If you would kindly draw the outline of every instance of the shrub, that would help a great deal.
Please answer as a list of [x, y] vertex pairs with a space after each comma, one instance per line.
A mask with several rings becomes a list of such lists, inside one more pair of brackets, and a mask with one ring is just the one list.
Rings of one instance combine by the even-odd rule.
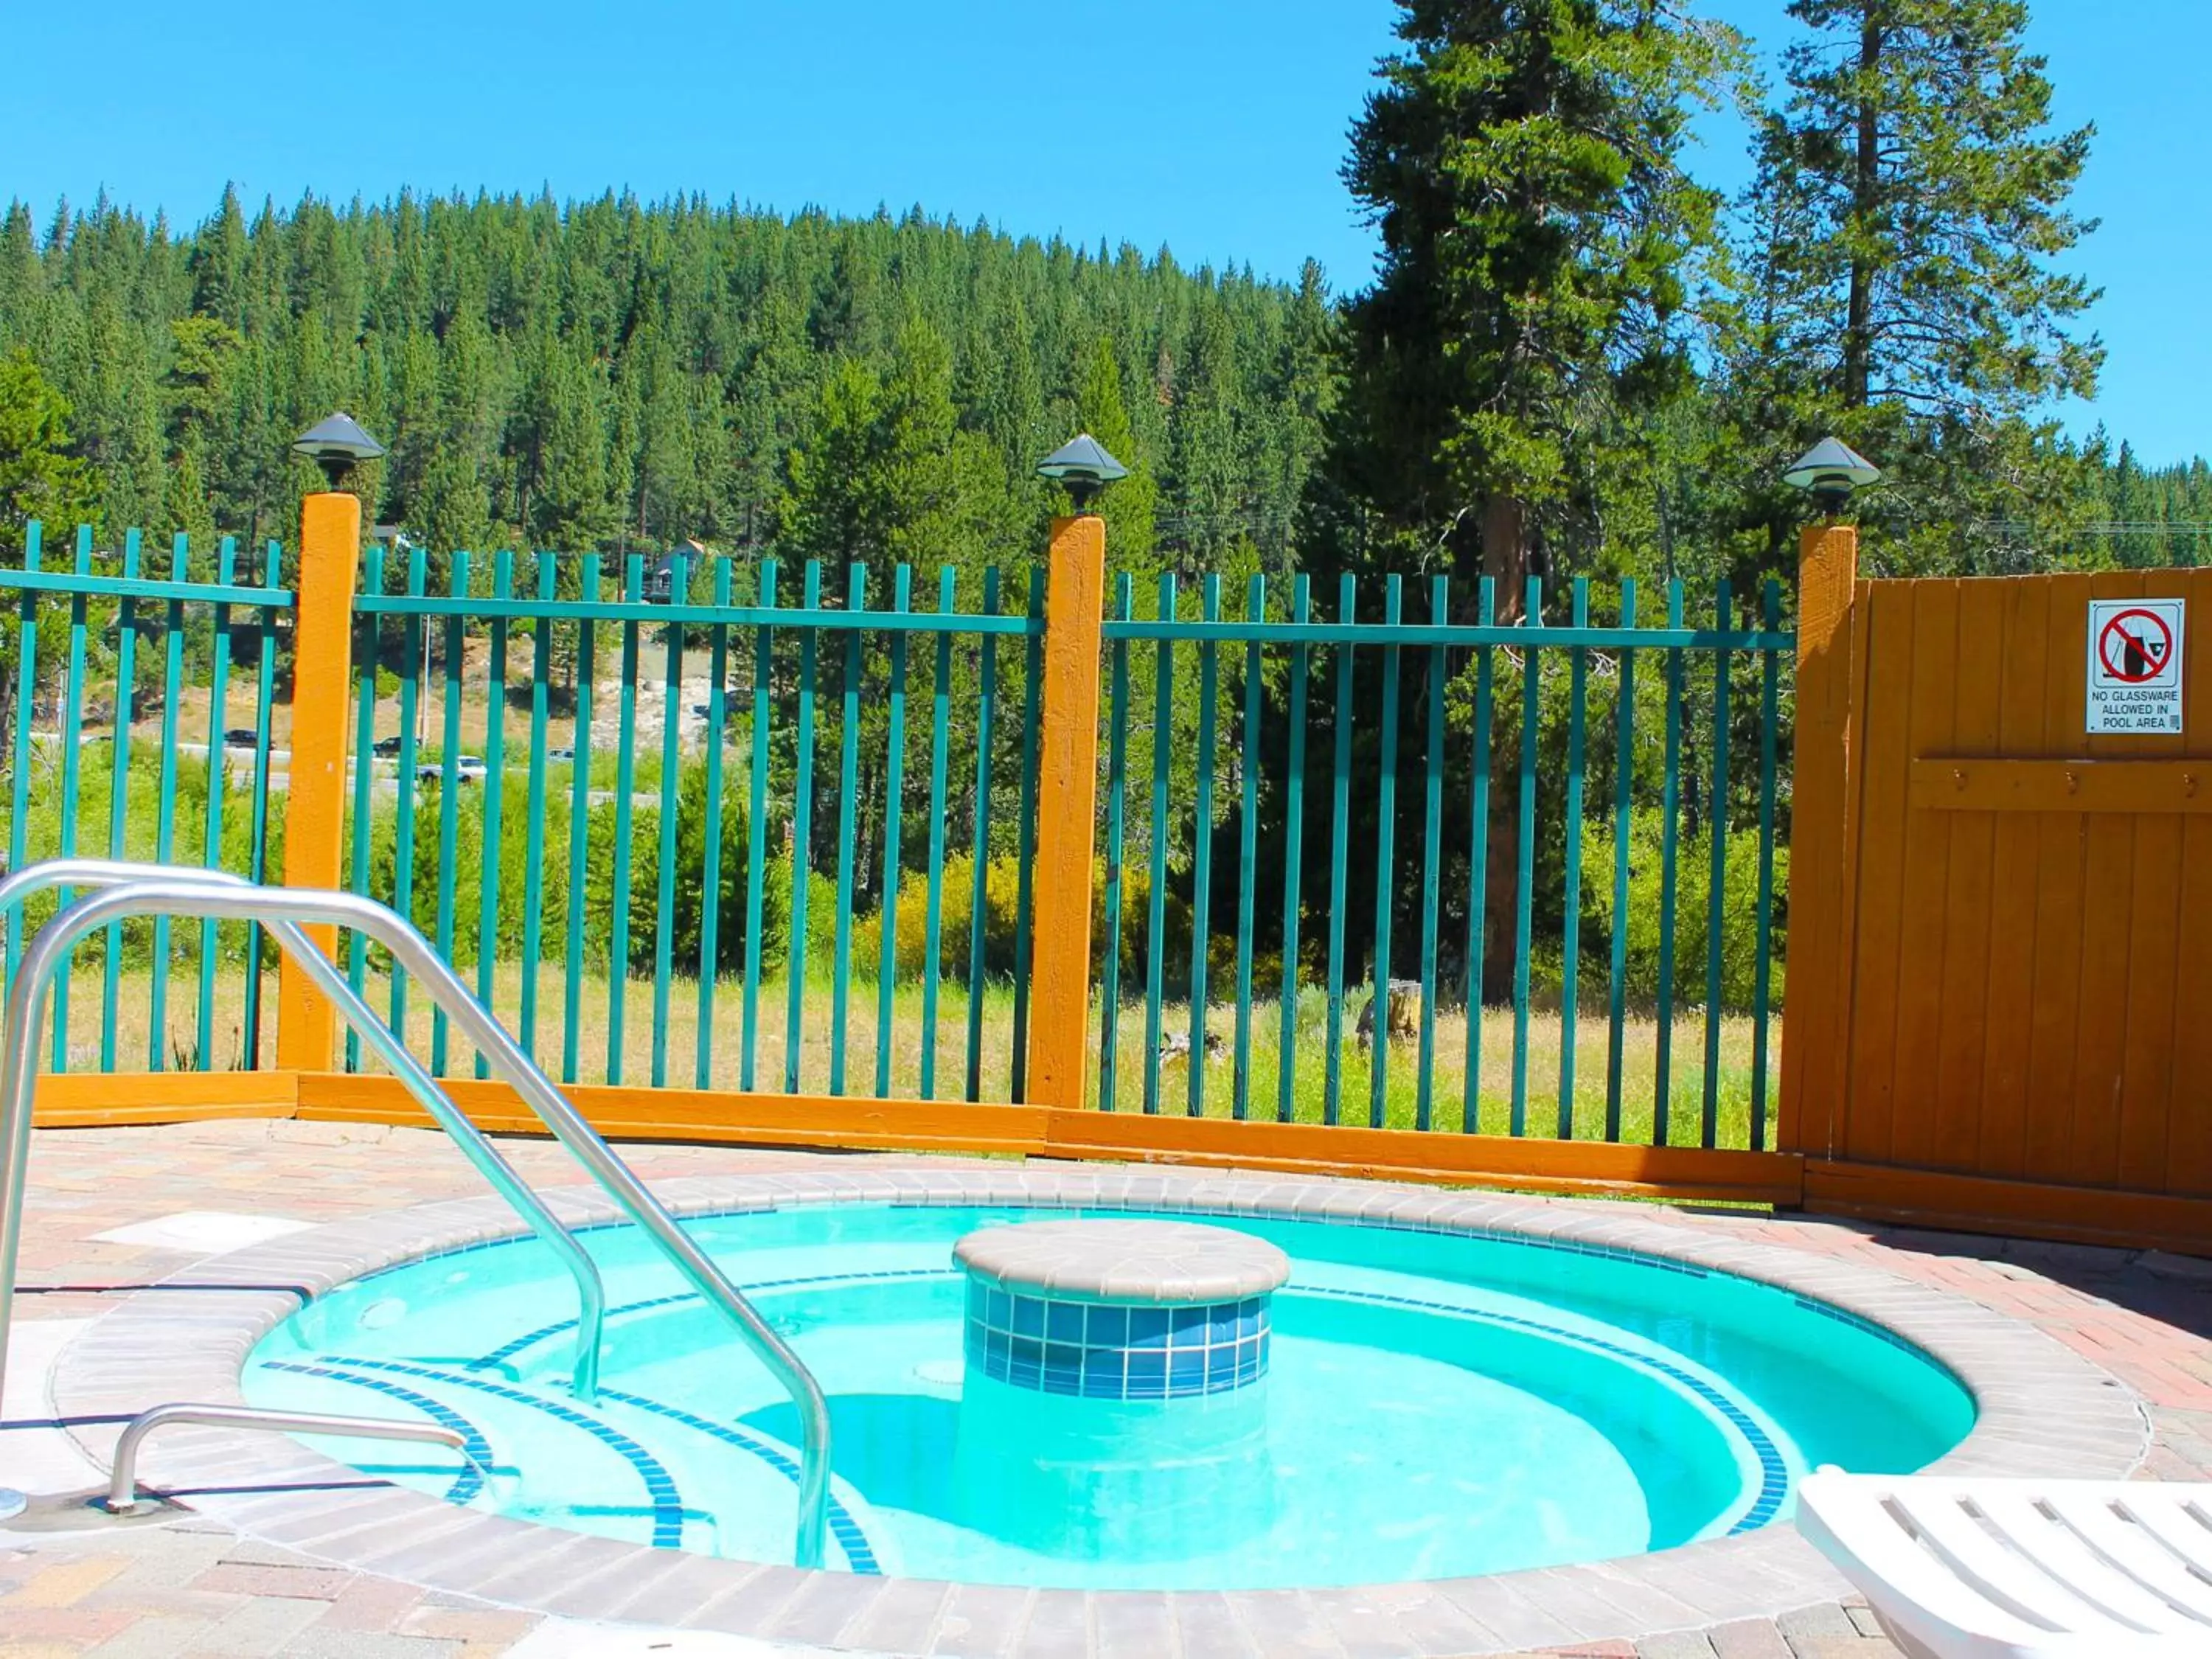
[[[946, 860], [942, 873], [939, 927], [939, 971], [947, 980], [964, 980], [969, 976], [975, 893], [973, 856], [963, 854]], [[992, 975], [1011, 975], [1015, 967], [1019, 872], [1018, 858], [1010, 854], [989, 861], [985, 878], [984, 970]], [[893, 927], [896, 975], [902, 981], [919, 978], [925, 968], [929, 896], [927, 871], [902, 870]], [[854, 918], [854, 971], [872, 978], [880, 972], [882, 918], [878, 912]]]
[[[580, 896], [569, 890], [572, 799], [565, 788], [550, 792], [544, 804], [538, 922], [540, 957], [557, 959], [568, 955], [570, 903], [582, 904], [582, 959], [604, 969], [613, 945], [618, 803], [603, 799], [590, 806], [586, 822], [585, 880]], [[455, 867], [441, 872], [441, 799], [435, 789], [418, 789], [414, 800], [410, 893], [403, 908], [425, 933], [436, 939], [441, 872], [450, 874], [453, 961], [472, 966], [480, 952], [486, 793], [483, 786], [463, 786], [455, 793]], [[696, 973], [707, 908], [707, 822], [703, 768], [689, 768], [679, 784], [671, 915], [671, 957], [678, 972]], [[629, 815], [626, 963], [632, 972], [651, 972], [657, 958], [659, 924], [660, 811], [658, 804], [634, 804]], [[510, 768], [503, 787], [495, 927], [498, 953], [510, 960], [523, 954], [530, 856], [526, 776]], [[745, 957], [747, 851], [744, 803], [725, 794], [720, 848], [715, 965], [726, 973], [741, 967]], [[762, 926], [764, 966], [780, 969], [787, 937], [790, 863], [781, 854], [767, 862], [763, 887]], [[388, 897], [396, 881], [397, 805], [380, 799], [370, 827], [371, 891]], [[818, 916], [830, 916], [831, 899], [816, 901]]]
[[[1632, 813], [1629, 855], [1631, 872], [1626, 930], [1627, 996], [1632, 1002], [1648, 1006], [1656, 1001], [1661, 962], [1662, 814], [1654, 808]], [[1731, 829], [1727, 843], [1722, 902], [1723, 1002], [1729, 1009], [1748, 1009], [1753, 1000], [1756, 968], [1759, 838], [1755, 828]], [[1680, 838], [1677, 843], [1674, 981], [1676, 1006], [1702, 1003], [1705, 995], [1711, 848], [1709, 831]], [[1586, 984], [1601, 983], [1609, 950], [1613, 918], [1613, 835], [1611, 819], [1585, 821], [1583, 836], [1584, 909], [1594, 927], [1585, 927], [1582, 956]], [[1776, 924], [1771, 931], [1771, 997], [1778, 1006], [1782, 998], [1788, 851], [1778, 846], [1775, 854]], [[1558, 982], [1558, 952], [1550, 952], [1550, 980]]]

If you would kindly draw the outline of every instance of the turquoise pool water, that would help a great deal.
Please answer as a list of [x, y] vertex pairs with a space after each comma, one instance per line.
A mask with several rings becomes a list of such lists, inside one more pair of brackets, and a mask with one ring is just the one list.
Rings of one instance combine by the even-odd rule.
[[[836, 1206], [701, 1218], [688, 1226], [796, 1348], [830, 1395], [835, 1431], [832, 1565], [860, 1572], [1068, 1588], [1265, 1588], [1428, 1579], [1615, 1557], [1755, 1528], [1790, 1513], [1794, 1481], [1813, 1465], [1901, 1473], [1937, 1458], [1972, 1427], [1972, 1400], [1944, 1369], [1885, 1333], [1780, 1289], [1583, 1247], [1238, 1217], [1202, 1218], [1268, 1238], [1291, 1257], [1291, 1281], [1274, 1296], [1272, 1364], [1265, 1381], [1229, 1395], [1143, 1404], [1035, 1394], [963, 1373], [964, 1279], [951, 1261], [953, 1243], [975, 1227], [1069, 1216], [1066, 1209]], [[568, 1395], [574, 1285], [544, 1246], [527, 1239], [428, 1258], [339, 1288], [270, 1333], [250, 1356], [243, 1387], [254, 1404], [441, 1420], [468, 1435], [488, 1478], [441, 1454], [364, 1441], [316, 1443], [346, 1462], [423, 1491], [529, 1521], [744, 1559], [790, 1560], [798, 1438], [795, 1413], [764, 1370], [630, 1228], [584, 1235], [605, 1277], [611, 1309], [600, 1400], [587, 1406]]]

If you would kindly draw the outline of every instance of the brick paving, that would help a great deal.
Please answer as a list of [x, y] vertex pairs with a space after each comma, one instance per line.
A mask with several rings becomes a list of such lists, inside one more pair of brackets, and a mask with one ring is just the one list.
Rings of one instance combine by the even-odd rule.
[[[564, 1633], [558, 1621], [356, 1571], [245, 1538], [189, 1515], [168, 1524], [61, 1534], [0, 1528], [0, 1656], [331, 1656], [333, 1659], [449, 1659], [613, 1651], [611, 1634]], [[185, 1211], [236, 1212], [320, 1224], [481, 1190], [477, 1178], [442, 1135], [378, 1127], [252, 1120], [161, 1127], [38, 1132], [33, 1146], [17, 1309], [20, 1321], [95, 1318], [130, 1291], [191, 1267], [191, 1250], [94, 1236]], [[2147, 1478], [2212, 1479], [2212, 1262], [2084, 1247], [1983, 1239], [1794, 1218], [1639, 1208], [1645, 1218], [1858, 1261], [1954, 1292], [2037, 1326], [2130, 1383], [2149, 1405], [2156, 1431]], [[1590, 1659], [1893, 1659], [1864, 1607], [1832, 1604], [1700, 1631], [1547, 1651]], [[820, 1167], [827, 1155], [723, 1147], [637, 1146], [625, 1153], [647, 1180]], [[568, 1185], [577, 1173], [563, 1152], [543, 1141], [512, 1140], [504, 1148], [527, 1179]], [[673, 1656], [769, 1651], [684, 1638], [665, 1650]], [[10, 1419], [23, 1417], [21, 1395], [9, 1396]], [[1365, 1647], [1349, 1633], [1340, 1656]]]

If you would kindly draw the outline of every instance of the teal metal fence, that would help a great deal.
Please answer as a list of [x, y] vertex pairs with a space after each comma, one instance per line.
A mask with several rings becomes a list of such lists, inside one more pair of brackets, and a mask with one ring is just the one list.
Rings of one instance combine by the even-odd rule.
[[1786, 800], [1778, 763], [1791, 648], [1774, 581], [1743, 606], [1723, 583], [1705, 618], [1692, 620], [1680, 583], [1666, 583], [1654, 617], [1633, 581], [1595, 597], [1587, 581], [1528, 585], [1517, 617], [1504, 624], [1490, 581], [1468, 592], [1429, 580], [1424, 616], [1409, 616], [1406, 580], [1340, 580], [1326, 621], [1303, 576], [1285, 593], [1251, 576], [1238, 618], [1225, 618], [1219, 579], [1203, 579], [1195, 614], [1170, 574], [1141, 612], [1133, 578], [1121, 576], [1109, 608], [1097, 1100], [1109, 1109], [1712, 1147], [1769, 1145]]
[[[639, 557], [409, 553], [404, 568], [373, 551], [361, 597], [349, 884], [357, 891], [403, 905], [563, 1080], [822, 1094], [1020, 1100], [1023, 1090], [1042, 613], [1042, 575], [985, 572], [969, 593], [945, 570], [930, 605], [917, 605], [913, 571]], [[348, 966], [356, 986], [386, 996], [396, 1026], [424, 1042], [434, 1070], [461, 1066], [441, 1018], [410, 1008], [407, 987], [356, 940]]]
[[[279, 623], [292, 606], [272, 542], [254, 559], [231, 538], [197, 545], [181, 533], [157, 552], [134, 529], [106, 547], [82, 526], [66, 558], [52, 561], [39, 524], [27, 527], [21, 568], [0, 568], [0, 588], [15, 595], [15, 623], [0, 635], [0, 732], [4, 732], [9, 867], [67, 854], [149, 859], [230, 870], [258, 880], [276, 865], [284, 794], [276, 693], [283, 670]], [[202, 1069], [251, 1067], [270, 1059], [274, 974], [257, 931], [211, 921], [179, 929], [166, 918], [112, 928], [83, 945], [55, 987], [52, 1061], [56, 1069]], [[71, 896], [63, 890], [5, 919], [5, 960], [12, 981], [25, 933]]]
[[[1653, 1144], [1765, 1147], [1770, 1130], [1781, 923], [1786, 914], [1790, 653], [1778, 585], [1691, 606], [1682, 588], [1532, 584], [1504, 620], [1497, 592], [1434, 580], [1270, 583], [1118, 576], [1108, 608], [1095, 960], [1096, 1101], [1108, 1109]], [[368, 554], [357, 608], [348, 885], [407, 911], [564, 1081], [836, 1096], [1022, 1100], [1039, 780], [1042, 572], [915, 574], [908, 568], [384, 550]], [[54, 561], [33, 527], [21, 569], [0, 569], [19, 617], [0, 636], [0, 742], [11, 866], [66, 851], [209, 864], [259, 878], [282, 868], [289, 607], [276, 550], [76, 538], [70, 559]], [[75, 1070], [267, 1063], [273, 978], [246, 929], [152, 922], [88, 942], [57, 1003], [53, 1060]], [[348, 971], [442, 1073], [483, 1065], [363, 941], [352, 941]], [[11, 967], [35, 913], [8, 922]]]

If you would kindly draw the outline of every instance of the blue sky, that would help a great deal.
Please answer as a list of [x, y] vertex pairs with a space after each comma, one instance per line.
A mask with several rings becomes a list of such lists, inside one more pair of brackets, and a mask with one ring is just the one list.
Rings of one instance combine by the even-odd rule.
[[[102, 7], [13, 7], [7, 25], [15, 76], [0, 149], [0, 191], [50, 210], [97, 192], [196, 223], [234, 179], [249, 201], [484, 186], [579, 195], [623, 185], [647, 196], [691, 190], [779, 208], [924, 208], [1021, 232], [1172, 247], [1184, 264], [1248, 262], [1263, 274], [1291, 276], [1310, 254], [1341, 290], [1364, 280], [1373, 245], [1336, 177], [1346, 137], [1395, 13], [1389, 0], [1127, 0], [1110, 5], [1051, 8], [992, 0], [635, 0], [617, 8], [553, 0], [532, 7], [394, 0], [345, 16], [256, 0], [184, 9], [161, 0], [113, 0]], [[2104, 223], [2077, 263], [2106, 293], [2093, 318], [2111, 350], [2099, 404], [2063, 411], [2078, 431], [2101, 420], [2154, 461], [2212, 453], [2212, 331], [2199, 319], [2212, 290], [2212, 174], [2196, 114], [2202, 65], [2212, 58], [2212, 4], [2204, 0], [2037, 0], [2033, 42], [2051, 58], [2061, 121], [2095, 120], [2100, 133], [2077, 204]], [[1774, 46], [1786, 36], [1781, 0], [1707, 0], [1705, 8]], [[1740, 131], [1715, 121], [1705, 167], [1717, 183], [1741, 180]]]

